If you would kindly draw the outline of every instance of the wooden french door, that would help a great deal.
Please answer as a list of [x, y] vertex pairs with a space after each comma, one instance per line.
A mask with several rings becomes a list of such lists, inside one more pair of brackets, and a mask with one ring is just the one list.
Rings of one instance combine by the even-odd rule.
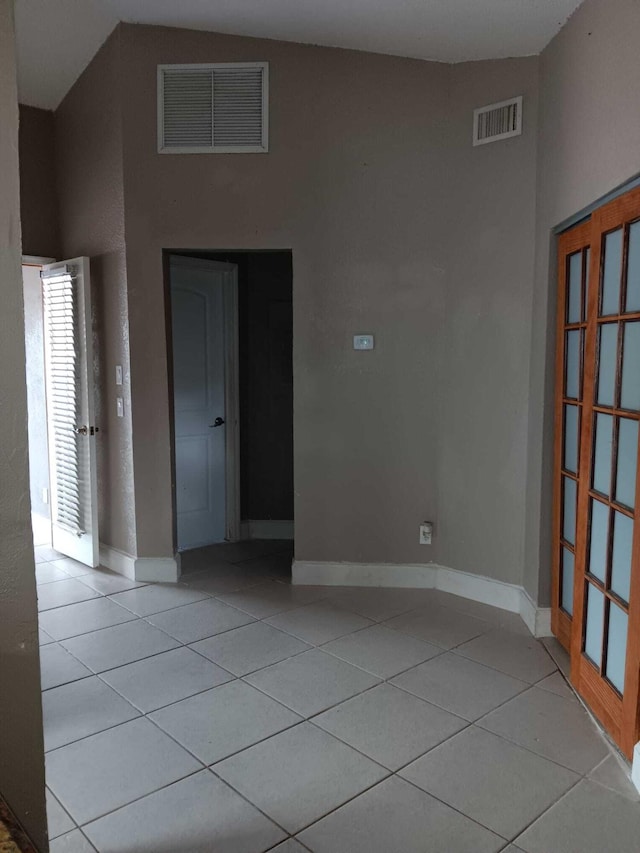
[[554, 522], [554, 561], [552, 629], [571, 655], [571, 682], [628, 758], [640, 736], [640, 491], [638, 458], [640, 415], [640, 190], [634, 190], [596, 210], [587, 221], [560, 235], [558, 243], [559, 266], [558, 324], [556, 376]]

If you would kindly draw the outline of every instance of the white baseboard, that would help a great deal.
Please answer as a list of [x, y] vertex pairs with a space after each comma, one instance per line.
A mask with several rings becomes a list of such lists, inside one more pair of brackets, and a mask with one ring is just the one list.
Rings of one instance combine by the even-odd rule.
[[489, 578], [452, 569], [432, 563], [426, 564], [397, 564], [295, 561], [292, 568], [292, 584], [309, 585], [415, 588], [433, 588], [519, 614], [533, 635], [537, 637], [551, 636], [550, 609], [537, 607], [522, 586], [509, 584]]
[[536, 605], [524, 588], [521, 588], [521, 601], [520, 614], [523, 620], [533, 635], [537, 637], [549, 637], [553, 636], [551, 629], [551, 608], [541, 608]]
[[177, 582], [181, 574], [179, 553], [173, 558], [154, 557], [148, 558], [136, 557], [100, 542], [100, 564], [135, 581], [146, 582]]
[[631, 779], [636, 788], [640, 793], [640, 742], [636, 744], [634, 749], [632, 766]]
[[294, 540], [294, 521], [290, 520], [248, 520], [241, 522], [240, 528], [240, 535], [242, 540], [255, 539], [283, 539]]

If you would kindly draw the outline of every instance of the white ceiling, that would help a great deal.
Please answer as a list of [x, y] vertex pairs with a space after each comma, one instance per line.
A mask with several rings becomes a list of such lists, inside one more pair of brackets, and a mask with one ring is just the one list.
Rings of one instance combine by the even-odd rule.
[[21, 102], [54, 110], [119, 20], [248, 35], [363, 50], [447, 62], [538, 54], [558, 31], [582, 0], [16, 0], [19, 90]]

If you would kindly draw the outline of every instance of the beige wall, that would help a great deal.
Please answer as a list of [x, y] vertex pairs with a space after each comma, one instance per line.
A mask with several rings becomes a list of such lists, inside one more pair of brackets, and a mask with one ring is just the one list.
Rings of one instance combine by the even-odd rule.
[[[127, 293], [127, 278], [124, 241], [124, 200], [123, 196], [121, 100], [123, 92], [118, 83], [121, 71], [119, 62], [120, 38], [117, 29], [66, 97], [56, 113], [57, 173], [62, 254], [66, 259], [87, 254], [91, 259], [96, 365], [98, 379], [96, 420], [100, 428], [98, 443], [99, 524], [101, 541], [128, 554], [136, 555], [135, 514], [134, 510]], [[124, 387], [118, 391], [115, 382], [115, 364], [124, 366]], [[116, 417], [116, 395], [122, 393], [125, 400], [125, 418]], [[135, 281], [130, 290], [135, 293]]]
[[[294, 332], [294, 421], [296, 552], [298, 559], [409, 562], [433, 559], [436, 549], [417, 545], [419, 522], [436, 514], [439, 363], [444, 294], [446, 177], [443, 169], [447, 66], [352, 52], [162, 28], [123, 26], [123, 69], [128, 88], [124, 108], [125, 198], [138, 552], [142, 556], [171, 553], [171, 499], [164, 305], [161, 254], [162, 248], [243, 249], [290, 248], [293, 252]], [[158, 63], [257, 60], [270, 61], [271, 109], [269, 155], [156, 155], [156, 67]], [[354, 353], [350, 336], [363, 330], [377, 334], [373, 353]]]
[[20, 197], [22, 217], [22, 248], [23, 254], [57, 258], [60, 249], [58, 219], [55, 156], [55, 128], [53, 112], [20, 104], [19, 146], [20, 168]]
[[525, 579], [527, 590], [542, 602], [548, 602], [551, 552], [550, 512], [553, 418], [553, 380], [555, 293], [551, 232], [554, 227], [640, 172], [640, 50], [640, 4], [635, 0], [586, 0], [541, 56], [540, 64], [541, 97], [538, 178], [535, 283], [533, 303], [529, 404]]
[[[450, 169], [448, 220], [449, 237], [448, 274], [444, 312], [442, 390], [439, 424], [438, 559], [443, 565], [521, 585], [525, 528], [525, 494], [529, 353], [534, 252], [538, 81], [538, 59], [532, 58], [468, 63], [452, 66], [449, 106], [448, 149]], [[523, 136], [475, 148], [471, 146], [473, 108], [496, 102], [518, 95], [524, 95]]]
[[[121, 517], [117, 545], [141, 556], [168, 556], [172, 551], [171, 478], [162, 249], [292, 249], [294, 269], [294, 403], [296, 558], [400, 563], [432, 561], [526, 586], [534, 599], [549, 600], [549, 404], [553, 305], [549, 298], [549, 236], [555, 224], [638, 171], [640, 120], [633, 104], [639, 76], [633, 33], [638, 31], [638, 3], [616, 0], [615, 16], [603, 0], [588, 0], [541, 57], [448, 66], [375, 55], [189, 31], [124, 25], [111, 40], [111, 101], [121, 92], [122, 140], [108, 149], [124, 170], [112, 184], [98, 185], [94, 200], [123, 181], [127, 281], [115, 289], [120, 319], [128, 312], [132, 371], [132, 431], [135, 497], [127, 491], [127, 508], [135, 512], [135, 542]], [[162, 156], [156, 153], [156, 67], [158, 63], [258, 60], [271, 62], [271, 147], [269, 155]], [[518, 93], [525, 96], [524, 134], [499, 145], [471, 148], [471, 109]], [[100, 54], [64, 103], [69, 119], [106, 87]], [[108, 477], [132, 457], [128, 433], [114, 433]], [[349, 339], [357, 331], [374, 331], [377, 343], [373, 354], [353, 353]], [[426, 518], [437, 522], [433, 547], [417, 545], [417, 524]], [[103, 134], [76, 152], [86, 165], [103, 157]], [[78, 197], [83, 194], [82, 174], [76, 170]]]
[[47, 850], [44, 796], [44, 765], [35, 574], [30, 514], [26, 424], [25, 354], [22, 285], [20, 267], [21, 243], [18, 162], [18, 112], [13, 25], [13, 2], [0, 0], [0, 187], [0, 303], [0, 362], [3, 367], [0, 384], [0, 791], [41, 852]]

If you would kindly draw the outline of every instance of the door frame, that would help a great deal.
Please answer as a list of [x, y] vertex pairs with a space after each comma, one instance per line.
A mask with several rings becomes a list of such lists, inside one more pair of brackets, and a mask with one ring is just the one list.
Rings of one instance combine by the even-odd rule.
[[238, 541], [240, 537], [240, 463], [239, 400], [239, 324], [238, 269], [236, 264], [182, 254], [183, 250], [164, 250], [165, 314], [167, 349], [168, 395], [169, 399], [172, 490], [172, 514], [174, 551], [178, 549], [177, 532], [175, 426], [173, 357], [171, 267], [176, 265], [193, 269], [210, 269], [213, 262], [219, 270], [222, 265], [228, 266], [229, 279], [224, 285], [223, 294], [225, 427], [225, 521], [226, 541]]
[[[47, 434], [47, 487], [49, 495], [49, 500], [48, 505], [49, 509], [48, 530], [49, 542], [51, 542], [52, 532], [51, 503], [50, 505], [50, 485], [51, 481], [50, 458], [48, 444], [48, 413], [46, 393], [45, 391], [45, 430]], [[47, 264], [55, 263], [57, 259], [52, 257], [45, 256], [23, 255], [21, 259], [21, 268], [26, 267], [32, 267], [40, 269]], [[44, 339], [44, 321], [41, 324], [41, 331]], [[42, 309], [42, 290], [40, 287], [40, 301]], [[43, 382], [45, 382], [44, 371], [43, 365]], [[38, 515], [37, 517], [46, 520], [43, 516]], [[33, 522], [33, 511], [32, 513], [32, 524]]]

